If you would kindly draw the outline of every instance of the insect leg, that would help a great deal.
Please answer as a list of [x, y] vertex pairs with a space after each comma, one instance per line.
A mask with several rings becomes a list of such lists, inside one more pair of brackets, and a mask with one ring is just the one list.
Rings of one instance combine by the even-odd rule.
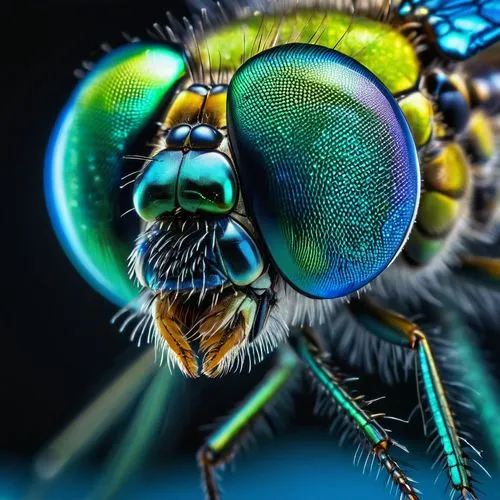
[[469, 461], [464, 452], [453, 413], [450, 408], [439, 372], [427, 338], [419, 326], [398, 313], [382, 307], [373, 301], [363, 300], [352, 300], [349, 305], [351, 311], [359, 322], [372, 333], [389, 342], [415, 351], [418, 371], [422, 381], [423, 391], [429, 406], [430, 412], [440, 440], [442, 452], [449, 478], [451, 487], [460, 494], [462, 498], [470, 500], [476, 498], [472, 487], [470, 474]]
[[500, 387], [491, 370], [487, 358], [477, 342], [476, 336], [469, 329], [461, 313], [452, 306], [447, 304], [447, 309], [441, 321], [445, 322], [446, 327], [457, 349], [457, 361], [467, 368], [464, 372], [464, 384], [476, 390], [470, 391], [477, 411], [483, 435], [487, 438], [489, 445], [496, 459], [497, 468], [500, 468]]
[[295, 339], [294, 346], [297, 354], [304, 364], [312, 377], [327, 394], [329, 398], [342, 413], [352, 428], [357, 428], [369, 447], [370, 452], [386, 470], [394, 483], [399, 489], [402, 497], [412, 500], [418, 499], [418, 491], [412, 486], [411, 481], [405, 474], [394, 459], [390, 456], [388, 451], [393, 442], [383, 427], [377, 422], [376, 417], [363, 408], [359, 399], [352, 396], [344, 387], [340, 377], [327, 365], [325, 353], [321, 348], [315, 334], [307, 328]]
[[215, 469], [224, 465], [233, 458], [244, 437], [245, 433], [264, 411], [266, 406], [274, 399], [295, 371], [297, 363], [296, 358], [292, 351], [285, 348], [279, 355], [278, 363], [266, 376], [229, 418], [209, 436], [205, 443], [198, 452], [198, 459], [202, 474], [206, 495], [209, 500], [215, 500], [220, 498], [215, 475]]
[[500, 291], [500, 258], [486, 257], [471, 255], [462, 255], [457, 266], [453, 268], [454, 274], [487, 287], [495, 291]]

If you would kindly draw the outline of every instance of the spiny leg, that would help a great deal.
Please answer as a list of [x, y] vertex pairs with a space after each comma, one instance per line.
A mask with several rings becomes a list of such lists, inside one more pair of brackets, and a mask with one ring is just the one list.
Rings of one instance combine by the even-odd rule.
[[445, 391], [433, 354], [426, 336], [419, 326], [398, 313], [382, 307], [373, 301], [365, 300], [352, 300], [349, 305], [351, 311], [359, 322], [373, 334], [386, 341], [415, 351], [418, 371], [422, 381], [422, 386], [441, 445], [443, 456], [445, 460], [451, 487], [465, 499], [475, 499], [470, 472], [469, 461], [463, 449], [454, 416], [447, 399]]
[[417, 500], [419, 492], [411, 485], [412, 480], [407, 477], [396, 462], [389, 454], [389, 449], [393, 442], [383, 427], [377, 422], [376, 417], [363, 408], [359, 399], [350, 395], [343, 385], [339, 376], [327, 365], [325, 353], [321, 348], [317, 338], [312, 330], [306, 328], [295, 337], [293, 344], [298, 356], [302, 360], [311, 376], [327, 394], [329, 398], [344, 415], [350, 427], [358, 430], [366, 442], [373, 457], [385, 468], [394, 484], [399, 488], [401, 495], [410, 500]]
[[254, 422], [263, 414], [267, 405], [273, 401], [290, 379], [295, 370], [297, 363], [296, 357], [289, 348], [284, 348], [279, 354], [278, 360], [276, 365], [225, 422], [210, 435], [198, 453], [198, 459], [202, 474], [207, 497], [210, 500], [215, 500], [220, 498], [215, 475], [215, 470], [232, 460], [246, 433]]
[[466, 366], [468, 370], [464, 371], [464, 382], [468, 387], [475, 388], [471, 393], [479, 418], [482, 433], [486, 438], [489, 446], [495, 457], [497, 466], [500, 470], [500, 387], [492, 372], [486, 356], [479, 346], [475, 335], [469, 329], [461, 313], [452, 306], [447, 306], [447, 311], [442, 311], [443, 315], [441, 322], [445, 322], [446, 327], [457, 348], [457, 359], [461, 366]]

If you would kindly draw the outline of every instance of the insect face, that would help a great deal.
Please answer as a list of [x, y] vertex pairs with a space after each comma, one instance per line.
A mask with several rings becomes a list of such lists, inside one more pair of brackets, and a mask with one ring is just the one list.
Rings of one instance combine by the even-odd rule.
[[[158, 148], [137, 177], [134, 188], [134, 208], [147, 225], [139, 238], [132, 259], [133, 271], [141, 285], [153, 293], [156, 329], [184, 371], [191, 376], [197, 375], [196, 348], [203, 356], [203, 372], [210, 376], [218, 374], [231, 365], [237, 353], [256, 337], [265, 322], [271, 280], [265, 272], [264, 259], [252, 233], [252, 226], [245, 214], [240, 200], [237, 177], [222, 124], [225, 120], [225, 99], [228, 86], [220, 85], [212, 87], [196, 84], [179, 93], [170, 106], [164, 120], [165, 130], [160, 132]], [[198, 346], [192, 347], [188, 341], [193, 339]]]
[[[400, 252], [414, 219], [419, 197], [419, 171], [415, 144], [400, 108], [385, 87], [361, 65], [335, 51], [307, 45], [293, 44], [272, 49], [250, 60], [235, 73], [229, 86], [210, 87], [196, 84], [179, 93], [167, 112], [158, 147], [139, 175], [134, 187], [134, 207], [147, 225], [136, 246], [132, 261], [139, 283], [154, 293], [157, 330], [188, 375], [198, 373], [194, 353], [187, 339], [197, 338], [203, 358], [203, 373], [210, 375], [220, 374], [234, 362], [237, 352], [243, 352], [265, 327], [276, 288], [269, 276], [260, 279], [267, 268], [276, 281], [283, 279], [304, 296], [328, 299], [342, 297], [362, 288], [385, 269]], [[227, 94], [228, 107], [220, 106], [219, 113], [207, 113], [211, 100]]]
[[[317, 406], [337, 412], [348, 432], [359, 436], [358, 450], [377, 461], [405, 498], [416, 500], [420, 494], [392, 456], [391, 445], [399, 446], [369, 407], [372, 402], [352, 393], [335, 367], [335, 358], [391, 380], [397, 378], [399, 361], [412, 351], [426, 423], [437, 432], [429, 448], [438, 448], [453, 492], [463, 498], [474, 499], [471, 454], [477, 451], [460, 433], [451, 395], [466, 386], [451, 377], [451, 389], [445, 381], [446, 365], [453, 365], [454, 351], [440, 352], [441, 343], [457, 347], [457, 358], [474, 367], [468, 335], [446, 332], [483, 302], [493, 312], [500, 273], [493, 243], [484, 241], [498, 211], [498, 177], [495, 123], [500, 85], [497, 71], [475, 76], [449, 59], [464, 59], [500, 39], [498, 10], [493, 9], [494, 0], [406, 0], [396, 4], [371, 2], [299, 2], [283, 2], [253, 13], [255, 2], [230, 16], [200, 11], [199, 29], [187, 20], [154, 31], [182, 46], [182, 55], [162, 44], [131, 44], [103, 58], [76, 90], [57, 125], [47, 159], [47, 193], [53, 221], [68, 252], [82, 273], [99, 291], [119, 303], [129, 303], [121, 330], [136, 319], [130, 338], [151, 342], [188, 376], [218, 376], [248, 360], [259, 360], [281, 343], [274, 367], [228, 419], [208, 439], [198, 455], [208, 498], [219, 499], [215, 470], [233, 458], [249, 429], [277, 403], [296, 383], [296, 374], [304, 371], [321, 393]], [[169, 102], [147, 162], [137, 171], [124, 174], [124, 156], [148, 125], [153, 123], [167, 98]], [[157, 378], [147, 391], [132, 428], [146, 414], [145, 435], [154, 435], [150, 426], [164, 410], [156, 402]], [[124, 221], [119, 218], [118, 188], [134, 183], [132, 216]], [[123, 263], [133, 247], [128, 271], [141, 287], [134, 288]], [[476, 364], [473, 386], [487, 385]], [[400, 308], [423, 319], [421, 325], [401, 314]], [[119, 455], [112, 465], [122, 475], [124, 462]], [[474, 254], [482, 246], [487, 255]], [[489, 413], [484, 427], [492, 426]], [[120, 186], [120, 179], [135, 177]], [[397, 264], [385, 270], [401, 254]]]
[[[134, 206], [138, 214], [145, 220], [150, 222], [160, 217], [171, 215], [178, 209], [189, 213], [206, 216], [228, 214], [234, 207], [237, 201], [238, 189], [236, 175], [230, 157], [220, 150], [225, 136], [212, 124], [203, 122], [203, 118], [198, 115], [203, 112], [205, 101], [201, 99], [226, 94], [226, 86], [219, 86], [213, 91], [200, 85], [193, 85], [178, 97], [170, 109], [165, 122], [171, 125], [164, 139], [165, 148], [156, 154], [146, 165], [135, 184], [134, 197]], [[200, 110], [189, 115], [189, 107], [182, 123], [176, 123], [182, 116], [178, 110], [177, 100], [186, 101], [187, 106], [200, 106]]]

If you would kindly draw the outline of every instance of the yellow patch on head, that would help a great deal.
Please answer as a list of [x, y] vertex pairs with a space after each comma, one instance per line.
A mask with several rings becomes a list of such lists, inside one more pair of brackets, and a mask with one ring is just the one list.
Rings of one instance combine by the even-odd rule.
[[[221, 70], [234, 71], [246, 60], [256, 54], [271, 47], [288, 43], [309, 43], [333, 48], [357, 60], [375, 74], [393, 94], [404, 92], [416, 86], [420, 70], [418, 59], [412, 44], [396, 29], [388, 24], [361, 16], [352, 18], [350, 14], [336, 11], [324, 11], [301, 9], [284, 15], [269, 15], [257, 13], [250, 17], [224, 26], [207, 35], [200, 44], [201, 60], [206, 67], [217, 66], [220, 59]], [[195, 57], [197, 50], [192, 50]]]

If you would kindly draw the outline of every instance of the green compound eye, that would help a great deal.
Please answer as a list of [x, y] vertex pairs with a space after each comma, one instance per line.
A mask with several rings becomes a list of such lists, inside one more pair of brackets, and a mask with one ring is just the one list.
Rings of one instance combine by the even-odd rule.
[[289, 44], [260, 53], [240, 67], [231, 80], [228, 95], [228, 127], [245, 203], [278, 270], [291, 285], [302, 293], [315, 298], [331, 298], [344, 296], [361, 288], [377, 276], [392, 262], [403, 246], [415, 216], [420, 193], [420, 177], [416, 148], [406, 120], [393, 96], [371, 72], [354, 60], [333, 50], [311, 45]]
[[102, 58], [76, 88], [55, 125], [46, 157], [45, 180], [46, 200], [55, 230], [69, 258], [86, 280], [103, 295], [119, 305], [129, 301], [139, 292], [128, 277], [127, 258], [132, 248], [139, 226], [139, 220], [130, 216], [126, 221], [120, 220], [119, 194], [123, 173], [123, 157], [140, 132], [149, 124], [168, 94], [184, 75], [185, 65], [182, 55], [166, 45], [135, 43], [117, 49]]
[[217, 151], [191, 151], [184, 153], [179, 150], [166, 150], [157, 154], [145, 168], [136, 181], [134, 188], [134, 207], [138, 214], [145, 220], [152, 221], [159, 217], [173, 212], [177, 207], [191, 213], [202, 212], [214, 215], [226, 214], [230, 212], [237, 200], [237, 181], [230, 160], [224, 154]]

